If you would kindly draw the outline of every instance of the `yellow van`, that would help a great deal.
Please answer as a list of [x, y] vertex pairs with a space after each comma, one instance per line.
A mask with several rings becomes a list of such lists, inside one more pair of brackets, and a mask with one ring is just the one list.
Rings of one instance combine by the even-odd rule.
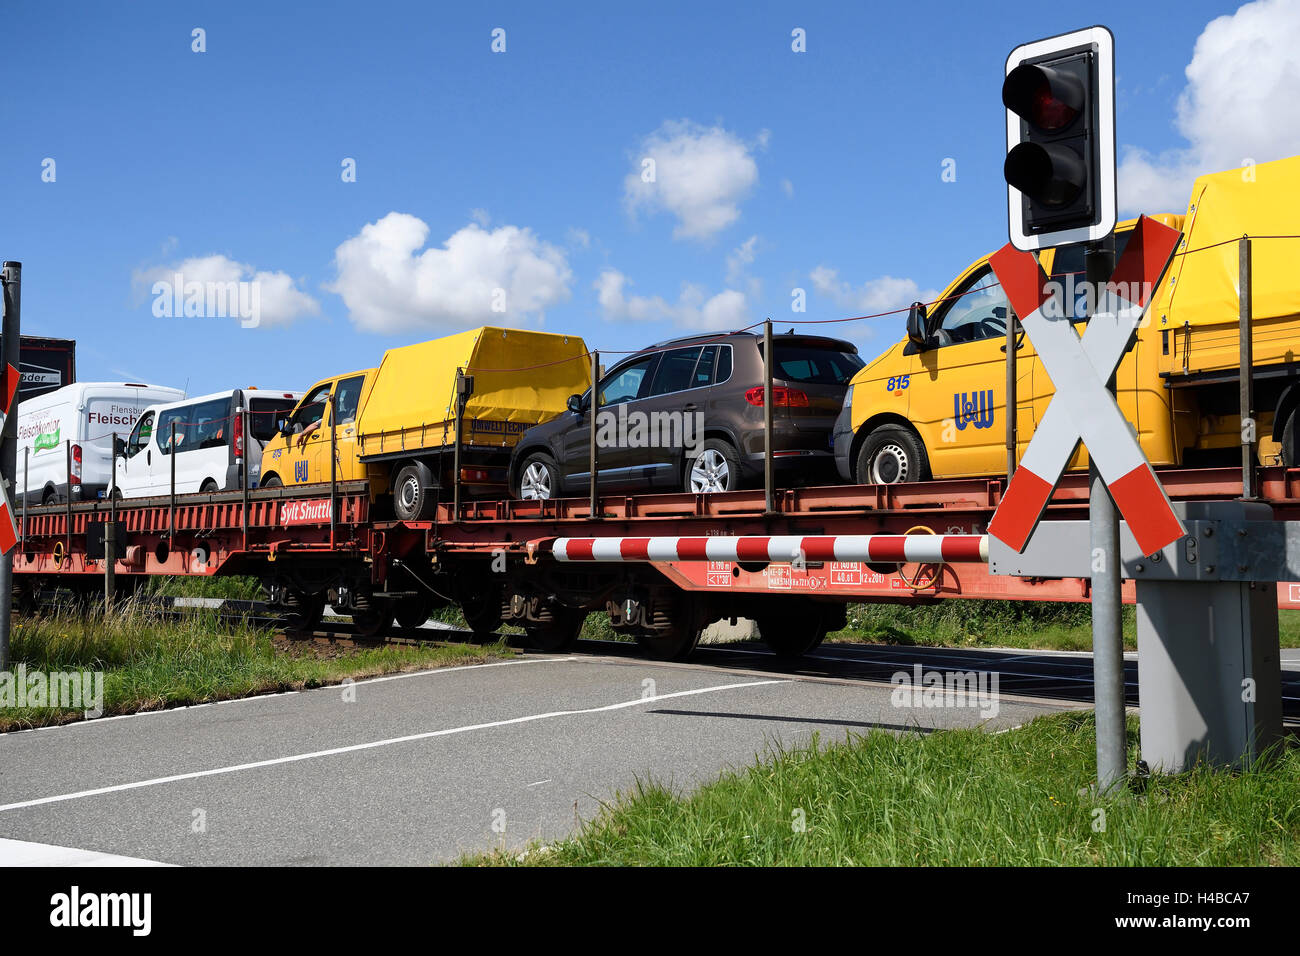
[[423, 520], [432, 515], [438, 496], [449, 498], [454, 469], [456, 386], [458, 369], [471, 385], [462, 422], [460, 480], [468, 493], [506, 493], [510, 451], [526, 429], [564, 412], [568, 396], [590, 387], [590, 361], [583, 338], [553, 333], [484, 327], [387, 351], [378, 367], [325, 378], [311, 387], [263, 451], [261, 487], [310, 484], [331, 481], [329, 448], [335, 444], [334, 478], [339, 481], [368, 479], [372, 501], [391, 494], [393, 511], [401, 520]]
[[[1117, 399], [1153, 465], [1206, 465], [1239, 463], [1237, 238], [1246, 232], [1262, 237], [1253, 243], [1253, 333], [1258, 445], [1261, 463], [1296, 464], [1294, 412], [1300, 401], [1300, 374], [1291, 343], [1300, 340], [1300, 286], [1292, 266], [1300, 241], [1262, 238], [1300, 233], [1300, 156], [1202, 177], [1195, 182], [1187, 214], [1152, 217], [1185, 233], [1177, 256], [1153, 298], [1134, 345], [1122, 360], [1116, 375]], [[1006, 337], [1010, 306], [985, 255], [957, 276], [928, 310], [918, 302], [908, 319], [909, 334], [854, 376], [833, 433], [837, 468], [843, 480], [866, 484], [1006, 474]], [[1024, 451], [1055, 390], [1024, 332], [1017, 337], [1016, 415], [1017, 459]], [[1083, 315], [1083, 245], [1044, 250], [1039, 259], [1046, 275], [1063, 284], [1067, 306]], [[1115, 235], [1117, 259], [1137, 220], [1118, 225]], [[1087, 468], [1086, 450], [1078, 448], [1069, 468]]]

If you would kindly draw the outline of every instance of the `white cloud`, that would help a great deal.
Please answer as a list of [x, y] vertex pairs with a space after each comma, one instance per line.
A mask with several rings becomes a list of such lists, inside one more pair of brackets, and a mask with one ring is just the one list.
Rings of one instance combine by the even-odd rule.
[[253, 283], [257, 290], [258, 316], [255, 324], [259, 326], [283, 325], [303, 316], [319, 314], [319, 304], [315, 298], [300, 289], [295, 279], [281, 271], [256, 270], [253, 266], [233, 260], [221, 254], [189, 258], [170, 266], [157, 266], [134, 271], [132, 281], [138, 292], [152, 294], [154, 283], [165, 283], [170, 291], [175, 284], [177, 273], [182, 277], [182, 289], [177, 291], [180, 296], [194, 282], [203, 287], [228, 286], [232, 283]]
[[424, 248], [430, 227], [410, 214], [391, 212], [337, 247], [334, 260], [338, 278], [327, 288], [342, 297], [356, 326], [369, 331], [388, 332], [411, 329], [452, 330], [483, 324], [542, 319], [546, 309], [570, 297], [571, 271], [563, 251], [537, 238], [531, 230], [506, 224], [490, 231], [472, 222], [449, 237], [440, 248]]
[[754, 262], [757, 253], [758, 235], [750, 237], [726, 257], [726, 273], [728, 286], [738, 286], [748, 281], [757, 281], [747, 279], [746, 274], [747, 268]]
[[1175, 125], [1189, 146], [1156, 154], [1127, 146], [1118, 170], [1119, 205], [1127, 211], [1178, 212], [1185, 210], [1192, 182], [1197, 175], [1240, 166], [1247, 160], [1262, 162], [1300, 153], [1300, 125], [1287, 118], [1300, 100], [1300, 4], [1296, 0], [1258, 0], [1210, 22], [1199, 36], [1186, 71], [1187, 85], [1177, 101]]
[[585, 250], [591, 247], [591, 236], [587, 230], [577, 227], [570, 227], [565, 234], [571, 247]]
[[794, 186], [791, 180], [789, 178], [781, 180], [781, 187], [787, 198], [793, 198], [794, 194]]
[[[707, 127], [684, 120], [667, 122], [645, 139], [624, 182], [625, 202], [632, 213], [641, 208], [666, 210], [678, 219], [673, 234], [675, 238], [707, 240], [736, 221], [740, 215], [739, 204], [758, 182], [758, 169], [749, 144], [720, 127]], [[654, 159], [654, 181], [645, 182], [643, 160]], [[755, 146], [765, 148], [769, 134], [762, 130]]]
[[613, 268], [604, 270], [594, 284], [604, 318], [613, 321], [670, 321], [684, 328], [706, 330], [731, 330], [752, 324], [745, 294], [729, 288], [710, 297], [696, 284], [684, 283], [677, 303], [669, 303], [660, 296], [648, 297], [627, 294], [625, 290], [630, 283], [623, 273]]
[[913, 279], [884, 276], [869, 280], [856, 288], [839, 278], [838, 270], [820, 264], [809, 275], [816, 292], [829, 298], [840, 308], [861, 315], [872, 315], [897, 309], [904, 309], [915, 301], [930, 301], [937, 297], [939, 291], [931, 289], [922, 290]]

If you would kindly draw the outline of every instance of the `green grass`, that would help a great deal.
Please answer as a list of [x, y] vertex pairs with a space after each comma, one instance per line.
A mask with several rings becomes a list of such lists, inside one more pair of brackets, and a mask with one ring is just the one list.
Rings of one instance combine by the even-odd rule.
[[[273, 644], [271, 630], [220, 620], [213, 612], [200, 610], [180, 617], [165, 617], [137, 603], [129, 602], [110, 618], [61, 611], [45, 617], [15, 617], [12, 634], [11, 671], [22, 662], [28, 671], [103, 671], [104, 714], [121, 714], [285, 690], [308, 688], [385, 673], [479, 662], [513, 655], [503, 644], [400, 645], [329, 652], [332, 656], [319, 656], [314, 645]], [[7, 707], [0, 710], [0, 732], [79, 719], [81, 711]]]
[[[1000, 647], [1091, 651], [1091, 608], [1089, 604], [950, 599], [926, 605], [856, 604], [848, 606], [848, 627], [831, 635], [827, 640], [949, 647]], [[1279, 611], [1280, 646], [1288, 648], [1300, 647], [1300, 611]], [[1123, 629], [1125, 648], [1136, 651], [1136, 615], [1133, 606], [1123, 607]]]
[[[1090, 712], [1042, 717], [1014, 731], [996, 735], [974, 730], [898, 735], [877, 731], [842, 744], [774, 750], [749, 770], [727, 774], [686, 797], [653, 782], [639, 783], [632, 792], [619, 796], [573, 838], [522, 856], [501, 851], [462, 859], [468, 865], [648, 865], [652, 866], [781, 865], [1298, 865], [1300, 859], [1300, 751], [1292, 749], [1266, 769], [1234, 774], [1199, 769], [1177, 777], [1152, 777], [1144, 796], [1125, 792], [1099, 800], [1088, 792], [1095, 773], [1094, 724]], [[1136, 754], [1136, 720], [1130, 720], [1130, 750]]]

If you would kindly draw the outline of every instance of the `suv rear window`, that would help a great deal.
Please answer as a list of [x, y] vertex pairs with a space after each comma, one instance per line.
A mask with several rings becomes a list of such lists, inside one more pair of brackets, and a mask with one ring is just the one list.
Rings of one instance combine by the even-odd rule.
[[836, 349], [802, 345], [784, 345], [778, 342], [775, 346], [775, 366], [773, 370], [773, 378], [794, 382], [812, 384], [846, 384], [865, 363], [856, 353], [840, 351]]

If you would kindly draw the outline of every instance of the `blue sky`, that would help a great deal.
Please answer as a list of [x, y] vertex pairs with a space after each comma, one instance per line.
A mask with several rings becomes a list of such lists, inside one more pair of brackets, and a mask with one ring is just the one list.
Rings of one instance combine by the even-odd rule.
[[[1251, 95], [1262, 109], [1296, 84], [1295, 44], [1280, 44], [1300, 18], [1297, 0], [1263, 0], [1207, 31], [1207, 25], [1240, 5], [1198, 2], [1089, 5], [1029, 3], [788, 4], [323, 4], [225, 3], [12, 4], [0, 35], [5, 125], [0, 160], [0, 256], [24, 262], [24, 331], [78, 339], [80, 379], [141, 380], [204, 392], [241, 384], [303, 388], [322, 376], [377, 363], [383, 349], [487, 323], [578, 333], [603, 350], [623, 350], [696, 329], [762, 320], [838, 318], [907, 304], [1006, 239], [1001, 83], [1004, 57], [1018, 43], [1100, 21], [1117, 37], [1119, 141], [1127, 158], [1120, 175], [1163, 211], [1182, 211], [1187, 179], [1204, 163], [1276, 158], [1297, 150], [1294, 131], [1264, 135], [1248, 102], [1225, 127], [1212, 113]], [[261, 282], [262, 324], [251, 329], [228, 317], [156, 317], [151, 283], [184, 263], [191, 276], [229, 276]], [[873, 356], [902, 332], [899, 317], [837, 327]], [[1220, 80], [1240, 58], [1271, 66], [1246, 95]], [[805, 289], [807, 313], [791, 313], [792, 289]], [[645, 157], [657, 159], [655, 183], [640, 182]], [[806, 30], [806, 53], [791, 51], [793, 28]], [[505, 53], [491, 51], [493, 29], [505, 29]], [[356, 160], [356, 182], [341, 179], [344, 158]], [[506, 291], [506, 313], [491, 311], [495, 289]], [[193, 28], [205, 30], [206, 52], [193, 52]], [[955, 160], [956, 182], [942, 181], [944, 159]]]

